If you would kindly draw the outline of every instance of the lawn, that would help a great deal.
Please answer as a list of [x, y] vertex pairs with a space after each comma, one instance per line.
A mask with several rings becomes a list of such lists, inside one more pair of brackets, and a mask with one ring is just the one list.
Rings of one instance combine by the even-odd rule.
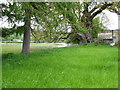
[[[18, 45], [16, 52], [11, 53], [10, 50], [11, 47], [7, 47], [3, 45], [3, 61], [2, 65], [3, 73], [2, 72], [3, 78], [3, 88], [117, 88], [118, 86], [118, 48], [114, 46], [115, 47], [105, 46], [107, 45], [91, 46], [79, 46], [60, 48], [48, 49], [36, 50], [36, 49], [31, 51], [31, 54], [27, 55], [22, 55], [18, 53], [18, 49], [20, 45]], [[9, 50], [8, 52], [5, 51]], [[6, 53], [10, 52], [9, 54]]]
[[[2, 53], [20, 53], [22, 49], [22, 43], [2, 43]], [[51, 43], [47, 44], [49, 43], [31, 43], [30, 47], [32, 51], [33, 50], [46, 49], [53, 48], [56, 44]]]

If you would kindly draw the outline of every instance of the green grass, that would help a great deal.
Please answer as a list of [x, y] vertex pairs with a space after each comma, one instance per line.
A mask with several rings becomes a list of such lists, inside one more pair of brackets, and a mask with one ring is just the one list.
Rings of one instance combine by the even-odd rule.
[[[2, 43], [2, 53], [20, 53], [22, 49], [22, 43]], [[54, 46], [55, 44], [50, 43], [52, 44], [37, 43], [31, 43], [30, 47], [32, 52], [32, 50], [35, 50], [46, 49], [53, 48], [53, 44]]]
[[[118, 51], [117, 47], [101, 46], [103, 45], [99, 46], [78, 46], [63, 48], [50, 49], [40, 50], [31, 51], [31, 54], [27, 55], [22, 55], [18, 53], [3, 54], [3, 81], [3, 88], [117, 88], [118, 86]], [[5, 50], [5, 49], [6, 48], [2, 49]]]

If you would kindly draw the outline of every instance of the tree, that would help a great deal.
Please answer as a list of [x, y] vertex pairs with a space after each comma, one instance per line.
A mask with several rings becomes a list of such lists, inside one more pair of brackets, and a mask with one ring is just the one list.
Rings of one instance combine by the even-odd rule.
[[101, 2], [94, 2], [88, 3], [90, 2], [84, 2], [83, 6], [84, 5], [83, 15], [82, 18], [82, 22], [84, 22], [84, 23], [89, 30], [89, 32], [85, 34], [87, 35], [85, 36], [89, 36], [87, 37], [89, 42], [93, 42], [93, 34], [92, 36], [93, 32], [92, 27], [93, 29], [92, 23], [94, 18], [104, 10], [109, 7], [112, 6], [113, 3]]
[[[58, 10], [60, 13], [61, 14], [62, 14], [64, 19], [68, 21], [68, 22], [71, 26], [72, 27], [72, 31], [76, 32], [75, 33], [79, 31], [79, 32], [84, 33], [85, 33], [86, 39], [85, 39], [87, 43], [90, 42], [90, 43], [93, 42], [93, 28], [92, 23], [94, 18], [104, 10], [109, 7], [112, 6], [113, 3], [109, 2], [111, 3], [107, 2], [109, 3], [105, 2], [85, 2], [81, 3], [77, 2], [70, 2], [68, 3], [64, 2], [62, 3], [55, 3], [55, 7], [57, 11]], [[88, 29], [83, 29], [86, 28]]]
[[[79, 32], [85, 34], [86, 38], [85, 40], [86, 43], [91, 42], [89, 43], [93, 42], [93, 26], [92, 22], [93, 24], [93, 19], [104, 10], [112, 5], [114, 3], [100, 2], [85, 2], [81, 3], [77, 2], [55, 2], [53, 3], [48, 3], [46, 4], [50, 7], [45, 11], [48, 11], [44, 14], [43, 15], [48, 19], [42, 19], [37, 17], [38, 21], [37, 19], [38, 23], [40, 21], [44, 22], [46, 26], [50, 32], [48, 31], [50, 34], [52, 30], [54, 30], [56, 29], [53, 27], [59, 26], [57, 25], [52, 25], [52, 23], [55, 23], [60, 24], [62, 20], [63, 21], [64, 21], [68, 23], [68, 26], [71, 26], [72, 34], [75, 34]], [[37, 11], [41, 10], [41, 9], [38, 3], [31, 3], [34, 9], [39, 10]], [[71, 34], [70, 32], [67, 37], [68, 39]], [[38, 6], [38, 7], [36, 6], [37, 4]], [[47, 12], [47, 17], [46, 15]], [[51, 29], [53, 28], [54, 28], [54, 29]], [[52, 12], [49, 12], [50, 11]], [[48, 21], [45, 21], [46, 20]], [[51, 22], [52, 21], [54, 22]], [[51, 34], [50, 35], [51, 37]]]
[[23, 4], [25, 7], [25, 16], [24, 20], [25, 18], [24, 31], [24, 36], [23, 41], [22, 54], [26, 54], [30, 53], [30, 36], [31, 22], [31, 12], [30, 8], [31, 8], [29, 4], [30, 3], [23, 3]]
[[[37, 11], [35, 11], [35, 10], [30, 3], [31, 2], [28, 2], [24, 3], [14, 3], [2, 4], [3, 8], [2, 10], [3, 16], [7, 16], [8, 18], [8, 22], [12, 23], [13, 25], [13, 27], [17, 27], [15, 23], [16, 22], [20, 22], [20, 21], [24, 22], [24, 32], [23, 43], [22, 52], [20, 53], [25, 54], [31, 53], [30, 52], [30, 36], [31, 24], [31, 20], [33, 19], [31, 19], [33, 16], [34, 14], [34, 18], [35, 17], [39, 15], [36, 15], [40, 13]], [[43, 3], [38, 3], [41, 4], [42, 7], [40, 8], [45, 9], [44, 5], [45, 7], [45, 4]], [[38, 7], [37, 4], [36, 7]], [[43, 16], [42, 13], [41, 16]]]
[[23, 32], [24, 30], [23, 45], [22, 52], [20, 53], [24, 54], [28, 54], [30, 51], [30, 30], [31, 24], [30, 26], [31, 16], [31, 12], [30, 7], [31, 9], [29, 2], [27, 3], [8, 3], [7, 5], [3, 4], [2, 3], [3, 7], [3, 16], [7, 16], [8, 18], [8, 22], [12, 23], [13, 24], [13, 28], [14, 28], [18, 27], [16, 26], [15, 22], [18, 22], [23, 21], [24, 22], [24, 26], [22, 27], [24, 27]]

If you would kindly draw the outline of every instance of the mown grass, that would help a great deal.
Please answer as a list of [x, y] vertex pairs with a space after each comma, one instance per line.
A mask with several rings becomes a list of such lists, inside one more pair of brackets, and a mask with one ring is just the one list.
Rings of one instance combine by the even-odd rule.
[[[2, 53], [20, 53], [22, 49], [22, 43], [2, 43]], [[51, 43], [49, 44], [45, 43], [47, 44], [41, 43], [31, 43], [30, 47], [32, 52], [32, 50], [35, 50], [46, 49], [53, 48], [53, 46], [56, 45]]]
[[99, 46], [78, 46], [62, 48], [50, 49], [41, 50], [33, 51], [28, 55], [22, 55], [18, 53], [14, 53], [4, 54], [3, 57], [3, 66], [2, 64], [3, 70], [3, 88], [117, 88], [118, 86], [118, 51], [117, 47], [101, 46], [103, 45]]

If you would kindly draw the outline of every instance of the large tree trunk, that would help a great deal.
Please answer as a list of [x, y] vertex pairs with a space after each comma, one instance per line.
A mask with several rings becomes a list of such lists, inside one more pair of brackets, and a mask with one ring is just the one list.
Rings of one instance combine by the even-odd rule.
[[29, 9], [25, 9], [25, 18], [24, 31], [23, 43], [22, 50], [22, 54], [29, 54], [30, 52], [30, 20], [31, 22], [30, 10]]
[[86, 34], [86, 37], [87, 43], [92, 43], [94, 41], [93, 38], [92, 23], [92, 19], [91, 19], [88, 17], [85, 22], [84, 22], [86, 26], [89, 30]]
[[88, 35], [89, 40], [88, 38], [90, 44], [91, 43], [93, 42], [93, 37], [92, 24], [92, 20], [89, 20], [88, 22], [88, 26], [87, 26], [89, 30]]

